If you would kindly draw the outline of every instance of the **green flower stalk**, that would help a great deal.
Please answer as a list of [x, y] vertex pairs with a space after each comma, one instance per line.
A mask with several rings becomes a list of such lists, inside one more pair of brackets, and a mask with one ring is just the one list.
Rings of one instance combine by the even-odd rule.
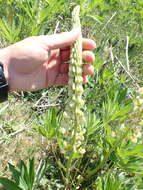
[[[84, 141], [84, 137], [85, 129], [83, 129], [84, 120], [84, 114], [82, 110], [83, 106], [84, 106], [84, 102], [82, 98], [83, 93], [83, 89], [82, 82], [83, 82], [82, 75], [82, 35], [80, 35], [76, 41], [71, 49], [71, 57], [69, 67], [69, 76], [68, 97], [68, 103], [63, 114], [62, 126], [61, 131], [64, 137], [64, 141], [62, 150], [65, 152], [71, 152], [75, 153], [84, 154], [85, 153], [85, 149], [83, 149], [82, 142]], [[80, 10], [80, 6], [76, 6], [74, 9], [72, 14], [72, 18], [73, 28], [78, 28], [81, 30], [80, 20], [79, 15]]]
[[38, 2], [38, 6], [37, 17], [37, 25], [39, 25], [41, 21], [40, 20], [40, 16], [43, 6], [43, 0], [39, 0]]
[[143, 122], [143, 87], [140, 87], [137, 91], [137, 95], [134, 100], [133, 103], [134, 107], [133, 111], [129, 116], [130, 119], [131, 117], [131, 122], [130, 122], [132, 126], [131, 135], [131, 141], [135, 143], [140, 142], [140, 143], [143, 142], [142, 139]]

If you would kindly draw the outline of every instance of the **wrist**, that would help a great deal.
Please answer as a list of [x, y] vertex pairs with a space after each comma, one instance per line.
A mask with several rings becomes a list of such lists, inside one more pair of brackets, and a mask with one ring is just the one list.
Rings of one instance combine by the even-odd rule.
[[9, 83], [8, 78], [9, 78], [8, 75], [9, 77], [8, 73], [9, 57], [8, 48], [2, 48], [4, 49], [0, 49], [0, 103], [1, 103], [7, 100], [8, 96], [9, 87], [8, 84]]
[[4, 74], [7, 81], [8, 83], [8, 77], [9, 79], [8, 75], [9, 77], [8, 71], [8, 67], [10, 58], [8, 48], [4, 48], [0, 49], [0, 61], [3, 66], [4, 70]]

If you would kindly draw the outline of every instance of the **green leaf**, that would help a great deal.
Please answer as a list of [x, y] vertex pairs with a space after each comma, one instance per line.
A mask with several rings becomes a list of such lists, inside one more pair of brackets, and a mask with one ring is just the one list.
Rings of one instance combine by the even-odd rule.
[[60, 169], [61, 167], [64, 171], [65, 172], [66, 172], [66, 168], [59, 159], [57, 162], [57, 163]]
[[47, 139], [52, 139], [56, 137], [58, 124], [59, 120], [60, 117], [57, 117], [57, 113], [55, 108], [53, 108], [49, 110], [48, 111], [45, 116], [43, 125], [37, 126], [34, 128], [45, 137], [49, 138]]
[[12, 173], [12, 176], [18, 186], [20, 182], [20, 178], [21, 174], [18, 170], [15, 169], [15, 166], [14, 166], [9, 163], [9, 168]]
[[39, 185], [40, 182], [44, 175], [46, 171], [47, 166], [47, 162], [46, 161], [42, 163], [40, 168], [37, 173], [36, 178], [36, 182], [37, 184], [35, 185]]
[[25, 188], [25, 190], [28, 190], [30, 182], [28, 174], [27, 168], [24, 162], [21, 160], [20, 165], [21, 176], [20, 181], [21, 186]]
[[34, 164], [35, 166], [34, 162], [34, 158], [28, 160], [28, 164], [27, 165], [29, 178], [30, 184], [29, 183], [31, 190], [32, 188], [34, 183], [35, 175]]
[[17, 187], [17, 184], [10, 180], [6, 178], [0, 177], [0, 183], [3, 185], [6, 190], [23, 190], [25, 189], [21, 189], [18, 185]]
[[123, 158], [124, 157], [130, 156], [134, 156], [143, 157], [143, 144], [139, 144], [130, 146], [126, 147], [128, 146], [124, 147], [120, 148], [122, 149], [118, 148], [118, 152], [119, 156]]
[[20, 184], [19, 185], [22, 189], [27, 190], [28, 190], [28, 187], [26, 182], [23, 177], [20, 177]]

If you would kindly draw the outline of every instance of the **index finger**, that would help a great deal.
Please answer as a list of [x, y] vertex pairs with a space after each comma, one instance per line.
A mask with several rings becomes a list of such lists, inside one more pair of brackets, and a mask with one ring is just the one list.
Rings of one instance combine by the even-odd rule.
[[81, 33], [79, 29], [74, 29], [69, 32], [59, 33], [61, 34], [45, 35], [45, 36], [43, 35], [39, 37], [41, 40], [41, 42], [45, 44], [46, 48], [51, 50], [55, 49], [59, 49], [68, 47], [72, 45], [77, 40]]
[[[83, 50], [92, 50], [96, 48], [96, 44], [94, 40], [86, 38], [83, 38], [82, 40], [82, 44]], [[66, 52], [66, 51], [70, 49], [70, 46], [66, 47], [61, 48], [61, 50]]]

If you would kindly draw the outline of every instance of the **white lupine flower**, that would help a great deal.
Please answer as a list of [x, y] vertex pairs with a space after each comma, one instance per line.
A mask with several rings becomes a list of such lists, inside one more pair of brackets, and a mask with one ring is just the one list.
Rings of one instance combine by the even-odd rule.
[[137, 143], [137, 139], [138, 140], [136, 136], [133, 136], [131, 139], [131, 140], [133, 143]]
[[143, 121], [143, 87], [142, 87], [137, 91], [137, 95], [133, 102], [134, 108], [133, 107], [133, 112], [131, 113], [129, 117], [133, 119], [131, 121], [132, 128], [131, 133], [130, 140], [135, 143], [140, 142], [142, 142], [142, 137], [141, 139], [142, 135]]
[[82, 75], [82, 69], [80, 67], [76, 69], [76, 72], [78, 75]]
[[141, 138], [142, 136], [142, 132], [141, 131], [137, 131], [136, 136], [137, 138]]
[[76, 140], [79, 140], [84, 141], [84, 137], [82, 133], [81, 135], [77, 135], [76, 138]]
[[86, 150], [84, 148], [80, 148], [79, 151], [80, 154], [85, 154]]
[[64, 118], [70, 118], [68, 114], [66, 113], [68, 112], [64, 112], [63, 115]]
[[[86, 128], [82, 129], [82, 133], [85, 134], [86, 133], [86, 129], [84, 129]], [[85, 118], [84, 117], [84, 119], [85, 119]]]
[[65, 128], [61, 128], [60, 131], [62, 134], [66, 134], [66, 129]]
[[77, 102], [75, 103], [77, 104], [82, 107], [83, 107], [84, 103], [84, 101], [79, 97], [76, 98], [76, 100], [74, 96], [74, 100], [72, 97], [73, 101]]
[[76, 108], [75, 111], [76, 116], [80, 118], [83, 117], [83, 112], [80, 110]]
[[143, 126], [143, 121], [142, 119], [139, 123], [140, 126]]
[[143, 95], [143, 87], [141, 87], [138, 89], [138, 93], [141, 95]]
[[82, 143], [79, 139], [76, 143], [76, 147], [80, 147]]
[[[63, 128], [65, 125], [65, 130], [62, 129], [62, 134], [64, 134], [64, 147], [62, 147], [68, 151], [68, 147], [72, 144], [72, 151], [76, 153], [77, 152], [81, 154], [85, 154], [85, 150], [82, 146], [84, 139], [85, 129], [83, 129], [83, 127], [85, 120], [84, 115], [82, 111], [83, 105], [84, 107], [84, 102], [82, 98], [83, 91], [82, 81], [83, 83], [82, 72], [82, 36], [80, 36], [74, 44], [71, 50], [71, 57], [69, 66], [69, 70], [68, 95], [68, 102], [66, 106], [65, 111], [63, 115], [62, 126]], [[74, 9], [72, 17], [73, 21], [73, 28], [81, 28], [80, 26], [79, 11], [79, 6], [78, 6]]]
[[80, 84], [84, 81], [83, 80], [82, 76], [76, 76], [75, 80], [75, 84]]
[[143, 99], [141, 98], [139, 99], [138, 100], [139, 105], [143, 104]]
[[72, 90], [75, 90], [76, 88], [75, 84], [72, 84]]
[[[84, 91], [82, 86], [78, 86], [78, 88], [76, 90], [76, 94], [77, 94], [81, 95], [79, 94], [83, 93], [83, 91]], [[79, 97], [80, 97], [80, 96], [79, 95]]]

